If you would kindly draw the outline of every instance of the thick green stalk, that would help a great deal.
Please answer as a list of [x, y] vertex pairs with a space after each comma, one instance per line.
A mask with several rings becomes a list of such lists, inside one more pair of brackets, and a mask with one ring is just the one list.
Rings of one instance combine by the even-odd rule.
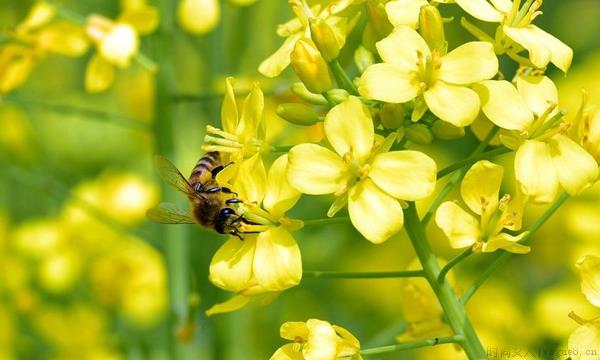
[[456, 336], [443, 337], [421, 340], [413, 342], [396, 344], [392, 345], [378, 347], [369, 349], [365, 349], [361, 351], [361, 355], [373, 355], [395, 351], [408, 350], [451, 343], [458, 343], [463, 340], [462, 336], [458, 336], [454, 335]]
[[365, 279], [388, 278], [396, 278], [419, 277], [424, 277], [425, 275], [422, 270], [408, 271], [367, 272], [348, 272], [326, 271], [312, 271], [308, 270], [303, 272], [303, 278], [335, 279], [345, 278], [348, 279]]
[[330, 68], [337, 82], [340, 87], [346, 90], [353, 95], [359, 95], [358, 90], [341, 65], [337, 59], [329, 63]]
[[480, 160], [487, 159], [507, 153], [508, 153], [514, 150], [504, 147], [499, 147], [492, 150], [478, 154], [475, 154], [466, 158], [438, 171], [437, 176], [437, 180], [461, 168], [466, 166], [471, 165]]
[[441, 305], [448, 323], [455, 335], [461, 336], [459, 343], [470, 360], [476, 360], [487, 359], [486, 353], [480, 342], [476, 333], [468, 318], [464, 307], [452, 289], [449, 283], [445, 278], [440, 282], [437, 281], [441, 271], [436, 255], [433, 252], [427, 240], [424, 229], [418, 216], [415, 204], [411, 201], [405, 212], [405, 227], [416, 253], [423, 268], [425, 276], [439, 301]]

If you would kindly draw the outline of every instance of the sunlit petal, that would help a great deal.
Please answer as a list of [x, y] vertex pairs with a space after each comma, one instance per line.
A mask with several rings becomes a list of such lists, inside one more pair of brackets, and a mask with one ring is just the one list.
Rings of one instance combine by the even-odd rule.
[[451, 51], [442, 58], [441, 67], [439, 71], [439, 78], [447, 82], [454, 84], [468, 84], [492, 78], [498, 71], [498, 60], [494, 52], [493, 44], [486, 42], [469, 42]]
[[338, 339], [336, 334], [331, 324], [325, 321], [314, 319], [309, 319], [307, 322], [309, 333], [308, 340], [305, 344], [302, 350], [305, 359], [310, 360], [328, 360], [336, 358], [336, 354]]
[[349, 175], [348, 168], [346, 164], [339, 155], [321, 146], [314, 144], [300, 144], [291, 149], [288, 155], [287, 178], [290, 184], [302, 193], [319, 195], [317, 194], [323, 194], [334, 193], [345, 188]]
[[495, 212], [498, 204], [499, 192], [502, 181], [504, 171], [502, 166], [498, 165], [486, 160], [482, 160], [474, 164], [466, 173], [461, 184], [460, 190], [463, 200], [472, 211], [479, 215], [485, 214], [491, 212]]
[[418, 54], [419, 52], [423, 57], [427, 57], [431, 55], [429, 48], [424, 39], [413, 29], [407, 26], [401, 26], [396, 27], [391, 34], [382, 40], [376, 43], [377, 50], [384, 62], [390, 64], [395, 65], [396, 67], [405, 71], [415, 71], [417, 68], [417, 63], [419, 59]]
[[435, 190], [437, 166], [433, 159], [423, 153], [418, 151], [405, 150], [403, 151], [394, 151], [376, 155], [371, 165], [369, 176], [378, 186], [389, 194], [398, 199], [412, 201], [426, 198]]
[[490, 4], [489, 4], [487, 0], [456, 0], [456, 3], [465, 11], [476, 18], [484, 21], [491, 22], [501, 22], [503, 18], [502, 14]]
[[352, 153], [352, 159], [357, 160], [362, 164], [370, 154], [374, 139], [374, 128], [369, 109], [356, 97], [350, 96], [347, 100], [331, 109], [326, 116], [324, 123], [325, 132], [328, 140], [337, 153], [342, 156]]
[[266, 194], [263, 203], [265, 209], [276, 217], [282, 216], [286, 211], [293, 207], [300, 197], [300, 193], [290, 185], [287, 179], [287, 170], [288, 154], [281, 156], [274, 161], [269, 170]]
[[600, 324], [597, 320], [592, 322], [586, 323], [578, 327], [570, 336], [568, 342], [568, 348], [570, 352], [578, 354], [572, 357], [573, 360], [596, 360], [600, 351]]
[[115, 75], [115, 70], [112, 64], [99, 55], [94, 55], [87, 64], [85, 75], [85, 87], [86, 91], [93, 93], [104, 91], [112, 85]]
[[231, 237], [220, 247], [212, 258], [209, 270], [209, 278], [212, 283], [223, 289], [235, 292], [239, 292], [248, 286], [252, 277], [252, 267], [256, 244], [256, 235], [250, 235], [245, 237], [243, 241], [236, 237]]
[[530, 25], [535, 33], [536, 37], [551, 53], [550, 60], [554, 65], [566, 73], [570, 67], [572, 60], [573, 56], [573, 52], [571, 48], [552, 35], [534, 25]]
[[530, 109], [538, 116], [542, 114], [547, 110], [549, 106], [558, 104], [558, 92], [555, 84], [547, 76], [518, 75], [516, 81], [518, 91], [524, 99]]
[[533, 115], [523, 98], [516, 89], [510, 82], [503, 80], [488, 80], [474, 85], [473, 88], [478, 94], [481, 100], [481, 108], [484, 114], [495, 124], [503, 129], [512, 130], [524, 130], [533, 120]]
[[552, 54], [550, 50], [546, 46], [539, 37], [539, 29], [533, 25], [529, 25], [525, 27], [517, 27], [503, 26], [503, 30], [507, 36], [522, 46], [529, 51], [529, 58], [534, 65], [539, 68], [545, 68], [551, 60]]
[[300, 251], [296, 242], [292, 236], [285, 228], [279, 226], [270, 228], [270, 229], [259, 234], [257, 240], [253, 266], [254, 274], [258, 283], [267, 291], [280, 291], [296, 285], [299, 283], [302, 276], [302, 268]]
[[224, 98], [223, 103], [221, 109], [221, 120], [224, 131], [231, 134], [234, 134], [237, 127], [239, 121], [237, 108], [233, 86], [235, 82], [234, 78], [228, 77], [226, 80], [226, 84]]
[[263, 199], [265, 195], [267, 187], [267, 174], [261, 157], [259, 153], [258, 153], [240, 163], [238, 174], [234, 182], [233, 186], [242, 200], [253, 203], [260, 203]]
[[285, 322], [280, 328], [280, 336], [285, 339], [291, 340], [295, 340], [299, 338], [304, 340], [308, 339], [308, 328], [305, 322]]
[[442, 230], [449, 240], [451, 247], [456, 248], [462, 248], [473, 245], [480, 240], [481, 236], [478, 222], [472, 215], [468, 213], [455, 203], [447, 201], [441, 204], [436, 213], [435, 219], [436, 223]]
[[500, 233], [490, 238], [486, 243], [484, 243], [482, 248], [482, 252], [493, 252], [499, 249], [502, 249], [509, 252], [519, 254], [525, 254], [530, 252], [530, 247], [522, 244], [517, 243], [526, 235], [526, 233], [522, 233], [517, 236], [513, 236], [505, 233]]
[[395, 199], [383, 191], [369, 179], [365, 179], [351, 189], [348, 200], [348, 209], [352, 223], [357, 230], [368, 240], [377, 244], [383, 242], [401, 230], [403, 223], [403, 212], [400, 203]]
[[239, 124], [236, 129], [235, 134], [244, 142], [252, 138], [257, 136], [258, 129], [261, 124], [264, 105], [264, 97], [262, 91], [257, 83], [255, 83], [252, 90], [245, 100], [243, 106]]
[[516, 178], [519, 183], [524, 194], [529, 197], [530, 201], [540, 203], [547, 203], [552, 202], [556, 195], [559, 183], [550, 153], [550, 148], [546, 143], [535, 140], [528, 140], [517, 150], [514, 163], [515, 167], [515, 174]]
[[290, 55], [295, 45], [297, 40], [301, 38], [304, 35], [300, 32], [292, 35], [286, 38], [286, 39], [279, 49], [273, 54], [262, 62], [259, 67], [259, 72], [265, 76], [270, 77], [275, 77], [279, 75], [290, 63]]
[[402, 69], [390, 64], [380, 63], [368, 67], [362, 75], [359, 85], [359, 91], [362, 96], [368, 99], [374, 99], [391, 103], [399, 103], [406, 102], [415, 98], [420, 92], [419, 82], [416, 76], [416, 72], [402, 70]]
[[276, 352], [271, 356], [270, 360], [304, 360], [302, 353], [294, 350], [294, 344], [290, 343], [278, 348]]
[[241, 295], [237, 295], [224, 302], [214, 305], [205, 312], [207, 316], [211, 316], [217, 314], [232, 312], [240, 309], [247, 305], [250, 299], [249, 297]]
[[394, 0], [386, 3], [385, 7], [390, 23], [395, 26], [406, 25], [412, 28], [418, 28], [420, 8], [429, 3], [425, 0]]
[[476, 118], [480, 108], [480, 101], [478, 95], [472, 90], [465, 87], [447, 84], [442, 81], [438, 81], [424, 93], [425, 100], [431, 112], [441, 119], [450, 123], [458, 127], [463, 127], [471, 124]]
[[600, 257], [592, 255], [586, 255], [577, 261], [576, 265], [580, 273], [581, 279], [581, 292], [585, 295], [589, 302], [598, 307], [600, 307]]
[[562, 187], [571, 195], [576, 195], [587, 188], [594, 184], [599, 175], [598, 165], [593, 157], [579, 145], [565, 135], [560, 134], [553, 137], [548, 141], [550, 152], [559, 181]]

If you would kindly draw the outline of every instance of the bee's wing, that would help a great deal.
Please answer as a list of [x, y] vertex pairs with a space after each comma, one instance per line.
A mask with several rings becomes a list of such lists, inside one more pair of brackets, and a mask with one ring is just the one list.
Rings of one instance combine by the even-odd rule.
[[170, 203], [161, 203], [153, 208], [149, 209], [146, 213], [147, 218], [154, 222], [164, 224], [186, 224], [197, 223], [190, 215], [189, 211], [182, 209], [175, 205]]
[[176, 167], [176, 166], [167, 159], [161, 156], [155, 156], [155, 163], [160, 176], [166, 182], [180, 191], [186, 194], [195, 194], [191, 186], [187, 180]]

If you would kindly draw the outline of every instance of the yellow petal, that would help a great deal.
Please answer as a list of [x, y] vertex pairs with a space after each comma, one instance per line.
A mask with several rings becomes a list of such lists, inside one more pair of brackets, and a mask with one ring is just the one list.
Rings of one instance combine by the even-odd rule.
[[520, 185], [524, 195], [528, 196], [530, 201], [538, 203], [547, 203], [552, 202], [555, 197], [558, 190], [558, 181], [550, 153], [550, 148], [546, 143], [535, 140], [527, 140], [519, 148], [516, 153], [514, 164], [515, 168], [515, 176]]
[[98, 55], [94, 55], [90, 60], [86, 68], [85, 77], [85, 90], [92, 93], [101, 92], [109, 88], [114, 81], [115, 73], [114, 67], [102, 57]]
[[368, 109], [357, 97], [350, 96], [347, 100], [336, 106], [331, 109], [326, 116], [324, 123], [324, 128], [328, 141], [340, 156], [345, 156], [350, 153], [353, 159], [359, 161], [362, 165], [369, 156], [374, 140], [374, 128], [372, 119]]
[[511, 0], [490, 0], [492, 4], [496, 9], [502, 13], [506, 14], [510, 12], [512, 8], [512, 4], [513, 5]]
[[501, 22], [503, 19], [503, 15], [499, 11], [489, 4], [487, 0], [456, 0], [456, 3], [465, 11], [476, 18], [484, 21], [491, 22]]
[[262, 113], [263, 115], [264, 101], [264, 96], [258, 84], [255, 83], [252, 90], [245, 100], [243, 106], [239, 124], [236, 129], [235, 133], [241, 140], [243, 142], [256, 137], [263, 122]]
[[344, 328], [339, 326], [333, 325], [333, 327], [336, 332], [342, 339], [338, 346], [338, 354], [337, 352], [338, 357], [342, 357], [346, 356], [351, 357], [358, 353], [360, 347], [360, 343], [358, 339], [354, 335]]
[[530, 109], [538, 116], [542, 114], [547, 110], [549, 106], [558, 104], [558, 92], [556, 86], [548, 77], [544, 76], [518, 75], [516, 81], [518, 91], [524, 99]]
[[147, 5], [142, 5], [144, 6], [132, 8], [127, 10], [119, 17], [119, 21], [121, 21], [129, 24], [140, 34], [144, 35], [152, 33], [155, 30], [159, 23], [159, 19], [160, 15], [158, 10], [156, 7]]
[[562, 187], [571, 195], [576, 195], [587, 188], [593, 185], [598, 178], [599, 174], [598, 165], [593, 157], [579, 145], [565, 135], [559, 134], [549, 139], [548, 143], [550, 148], [550, 152], [559, 181]]
[[280, 336], [285, 339], [291, 340], [302, 339], [306, 341], [308, 338], [308, 334], [309, 332], [307, 324], [304, 322], [285, 322], [280, 328]]
[[517, 236], [513, 236], [505, 233], [500, 233], [490, 238], [486, 243], [484, 243], [482, 248], [482, 252], [493, 252], [499, 249], [502, 249], [509, 252], [519, 254], [525, 254], [530, 252], [530, 247], [522, 244], [517, 243], [526, 235], [526, 233], [522, 233]]
[[139, 41], [137, 33], [135, 31], [130, 25], [121, 23], [112, 27], [102, 40], [98, 48], [98, 51], [104, 58], [117, 67], [124, 68], [128, 66], [130, 61], [139, 49]]
[[395, 0], [387, 3], [385, 7], [390, 23], [395, 26], [406, 25], [415, 29], [418, 27], [420, 8], [429, 3], [425, 0]]
[[223, 103], [221, 109], [221, 120], [224, 131], [231, 134], [234, 134], [238, 124], [238, 115], [237, 106], [235, 98], [235, 93], [233, 87], [235, 79], [231, 77], [227, 77], [226, 82], [224, 98]]
[[453, 202], [448, 201], [443, 203], [442, 203], [436, 212], [435, 220], [438, 227], [440, 227], [449, 240], [451, 247], [456, 248], [463, 248], [475, 244], [481, 237], [478, 221], [470, 214], [463, 210], [460, 206]]
[[259, 67], [259, 72], [265, 76], [270, 78], [278, 76], [290, 63], [290, 55], [294, 48], [296, 43], [304, 34], [300, 32], [287, 37], [286, 39], [279, 49], [273, 54], [262, 62]]
[[266, 291], [280, 291], [289, 288], [298, 284], [302, 276], [302, 268], [300, 251], [296, 242], [292, 235], [284, 228], [279, 226], [270, 228], [270, 229], [259, 234], [257, 240], [253, 266], [254, 274], [257, 281]]
[[395, 199], [383, 191], [373, 183], [373, 181], [367, 178], [356, 185], [350, 190], [348, 201], [348, 209], [351, 221], [355, 228], [368, 240], [376, 244], [383, 242], [401, 230], [403, 223], [403, 212], [400, 203]]
[[407, 26], [401, 26], [395, 27], [391, 34], [382, 40], [376, 43], [377, 50], [384, 62], [395, 66], [405, 71], [415, 71], [419, 60], [418, 53], [425, 57], [431, 56], [430, 50], [424, 39], [413, 29]]
[[[0, 64], [4, 67], [0, 71], [0, 94], [6, 94], [24, 83], [28, 77], [36, 62], [34, 53], [19, 53], [14, 56], [11, 54], [5, 63], [3, 60]], [[10, 47], [7, 45], [5, 49]], [[12, 52], [13, 47], [10, 48]]]
[[42, 1], [37, 1], [31, 8], [27, 16], [17, 27], [17, 31], [21, 32], [25, 32], [37, 29], [49, 23], [54, 17], [56, 13], [56, 10], [54, 6], [46, 2]]
[[239, 171], [233, 186], [241, 199], [248, 202], [260, 204], [265, 195], [267, 187], [267, 176], [262, 159], [259, 153], [246, 160], [242, 161], [239, 167]]
[[441, 67], [439, 71], [439, 78], [447, 82], [454, 84], [468, 84], [492, 78], [498, 71], [498, 60], [494, 52], [493, 44], [486, 42], [470, 42], [458, 47], [442, 57]]
[[214, 305], [205, 312], [207, 316], [211, 316], [217, 314], [232, 312], [240, 309], [247, 305], [250, 299], [249, 297], [241, 295], [237, 295], [222, 303]]
[[578, 260], [576, 264], [581, 276], [581, 290], [590, 303], [600, 308], [600, 257], [592, 255], [586, 255]]
[[541, 68], [545, 68], [550, 61], [560, 69], [566, 72], [570, 66], [573, 54], [572, 50], [558, 39], [534, 25], [529, 25], [525, 27], [514, 27], [504, 26], [503, 29], [506, 35], [529, 51], [529, 55], [530, 59], [535, 66]]
[[297, 351], [294, 350], [294, 344], [290, 343], [285, 345], [281, 347], [271, 356], [270, 360], [304, 360], [304, 358], [301, 352]]
[[252, 275], [252, 268], [257, 239], [256, 235], [251, 234], [244, 237], [243, 241], [236, 237], [230, 237], [217, 251], [213, 257], [209, 269], [209, 279], [215, 285], [223, 289], [235, 292], [239, 292], [249, 286]]
[[414, 99], [420, 92], [419, 82], [416, 76], [416, 73], [403, 70], [393, 65], [384, 63], [370, 65], [361, 76], [359, 86], [359, 92], [364, 98], [378, 100], [390, 103], [402, 103]]
[[288, 210], [293, 207], [300, 197], [300, 193], [290, 185], [287, 179], [287, 171], [288, 155], [286, 154], [276, 159], [269, 170], [266, 194], [263, 203], [265, 209], [276, 217], [280, 217]]
[[73, 57], [81, 56], [88, 50], [89, 44], [85, 34], [80, 26], [67, 22], [58, 22], [49, 25], [40, 30], [37, 34], [36, 39], [36, 43], [43, 48], [62, 55]]
[[495, 212], [498, 204], [499, 192], [503, 176], [503, 167], [490, 162], [486, 160], [481, 160], [474, 164], [466, 173], [461, 184], [460, 190], [463, 200], [472, 211], [486, 219], [491, 213]]
[[573, 52], [571, 48], [552, 35], [548, 33], [534, 25], [530, 25], [533, 29], [535, 36], [550, 52], [550, 61], [557, 67], [566, 73], [568, 70], [571, 64], [573, 56]]
[[305, 359], [310, 360], [333, 360], [336, 356], [337, 345], [338, 339], [334, 329], [329, 322], [316, 319], [308, 319], [307, 324], [309, 331], [308, 340], [305, 344], [302, 350]]
[[344, 189], [349, 178], [348, 167], [341, 157], [335, 153], [321, 146], [314, 144], [303, 144], [292, 147], [288, 155], [287, 178], [290, 184], [302, 193], [318, 195], [323, 194], [334, 193]]
[[522, 97], [514, 86], [510, 82], [503, 80], [499, 81], [493, 80], [487, 80], [474, 85], [473, 88], [478, 94], [481, 100], [481, 107], [484, 114], [495, 124], [503, 129], [512, 130], [524, 130], [533, 120], [533, 115]]
[[589, 322], [578, 327], [570, 336], [568, 342], [568, 347], [569, 351], [578, 354], [570, 357], [573, 360], [597, 360], [600, 353], [600, 325], [596, 322]]
[[389, 194], [398, 199], [412, 201], [422, 199], [428, 197], [435, 190], [437, 167], [435, 161], [423, 153], [418, 151], [405, 150], [401, 151], [394, 151], [376, 155], [371, 165], [369, 176], [379, 187]]
[[442, 81], [436, 81], [435, 84], [424, 93], [424, 97], [428, 107], [432, 113], [441, 119], [450, 123], [458, 127], [463, 127], [471, 124], [476, 118], [480, 108], [480, 100], [476, 93], [472, 90], [466, 87], [459, 86], [448, 84]]

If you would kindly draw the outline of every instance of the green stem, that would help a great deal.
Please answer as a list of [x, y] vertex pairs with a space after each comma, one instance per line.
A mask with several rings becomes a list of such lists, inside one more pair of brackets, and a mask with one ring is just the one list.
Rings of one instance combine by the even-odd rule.
[[[467, 171], [466, 166], [469, 163], [463, 163], [456, 173], [454, 175], [444, 186], [432, 203], [425, 215], [423, 216], [422, 223], [424, 227], [428, 224], [437, 209], [457, 183], [461, 180]], [[480, 155], [482, 153], [499, 130], [500, 127], [494, 126], [482, 141], [468, 158], [473, 158]]]
[[[513, 254], [509, 252], [503, 252], [495, 257], [489, 264], [482, 274], [478, 277], [469, 289], [465, 292], [461, 298], [461, 303], [466, 304], [470, 299], [489, 277], [512, 257]], [[562, 193], [556, 201], [532, 224], [527, 233], [520, 242], [522, 244], [528, 244], [533, 236], [549, 219], [566, 201], [570, 196], [566, 193]]]
[[456, 336], [443, 337], [421, 340], [413, 342], [397, 344], [366, 349], [360, 351], [361, 355], [373, 355], [397, 351], [415, 349], [419, 348], [451, 343], [460, 343], [464, 337], [455, 335]]
[[510, 152], [514, 150], [504, 147], [499, 147], [492, 150], [478, 154], [470, 156], [463, 160], [457, 162], [449, 166], [438, 171], [437, 175], [437, 179], [440, 179], [465, 166], [471, 165], [480, 160], [487, 159]]
[[405, 227], [424, 272], [425, 276], [441, 305], [448, 323], [455, 334], [462, 337], [458, 342], [470, 360], [476, 360], [487, 359], [486, 353], [479, 340], [476, 333], [467, 316], [465, 309], [456, 296], [446, 278], [441, 283], [437, 281], [441, 271], [436, 255], [433, 252], [429, 244], [425, 234], [423, 225], [419, 219], [414, 202], [409, 202], [409, 205], [405, 212]]
[[326, 100], [328, 105], [331, 107], [335, 107], [337, 104], [327, 92], [323, 92], [322, 95]]
[[337, 59], [329, 63], [330, 68], [339, 86], [346, 90], [353, 95], [359, 95], [358, 90], [341, 65]]
[[295, 145], [273, 145], [275, 146], [270, 146], [270, 151], [272, 152], [281, 153], [285, 153], [292, 149]]
[[316, 226], [332, 224], [344, 224], [349, 222], [351, 218], [347, 217], [334, 217], [332, 218], [327, 218], [315, 219], [303, 220], [304, 226], [304, 227], [311, 226]]
[[303, 272], [303, 278], [335, 279], [362, 279], [385, 278], [397, 278], [420, 277], [425, 277], [423, 270], [405, 271], [370, 272], [348, 272], [326, 271], [313, 271], [307, 270]]
[[437, 279], [438, 283], [443, 283], [445, 280], [447, 273], [456, 265], [468, 257], [473, 253], [471, 248], [466, 249], [468, 250], [463, 251], [463, 252], [452, 259], [444, 266], [440, 272]]

